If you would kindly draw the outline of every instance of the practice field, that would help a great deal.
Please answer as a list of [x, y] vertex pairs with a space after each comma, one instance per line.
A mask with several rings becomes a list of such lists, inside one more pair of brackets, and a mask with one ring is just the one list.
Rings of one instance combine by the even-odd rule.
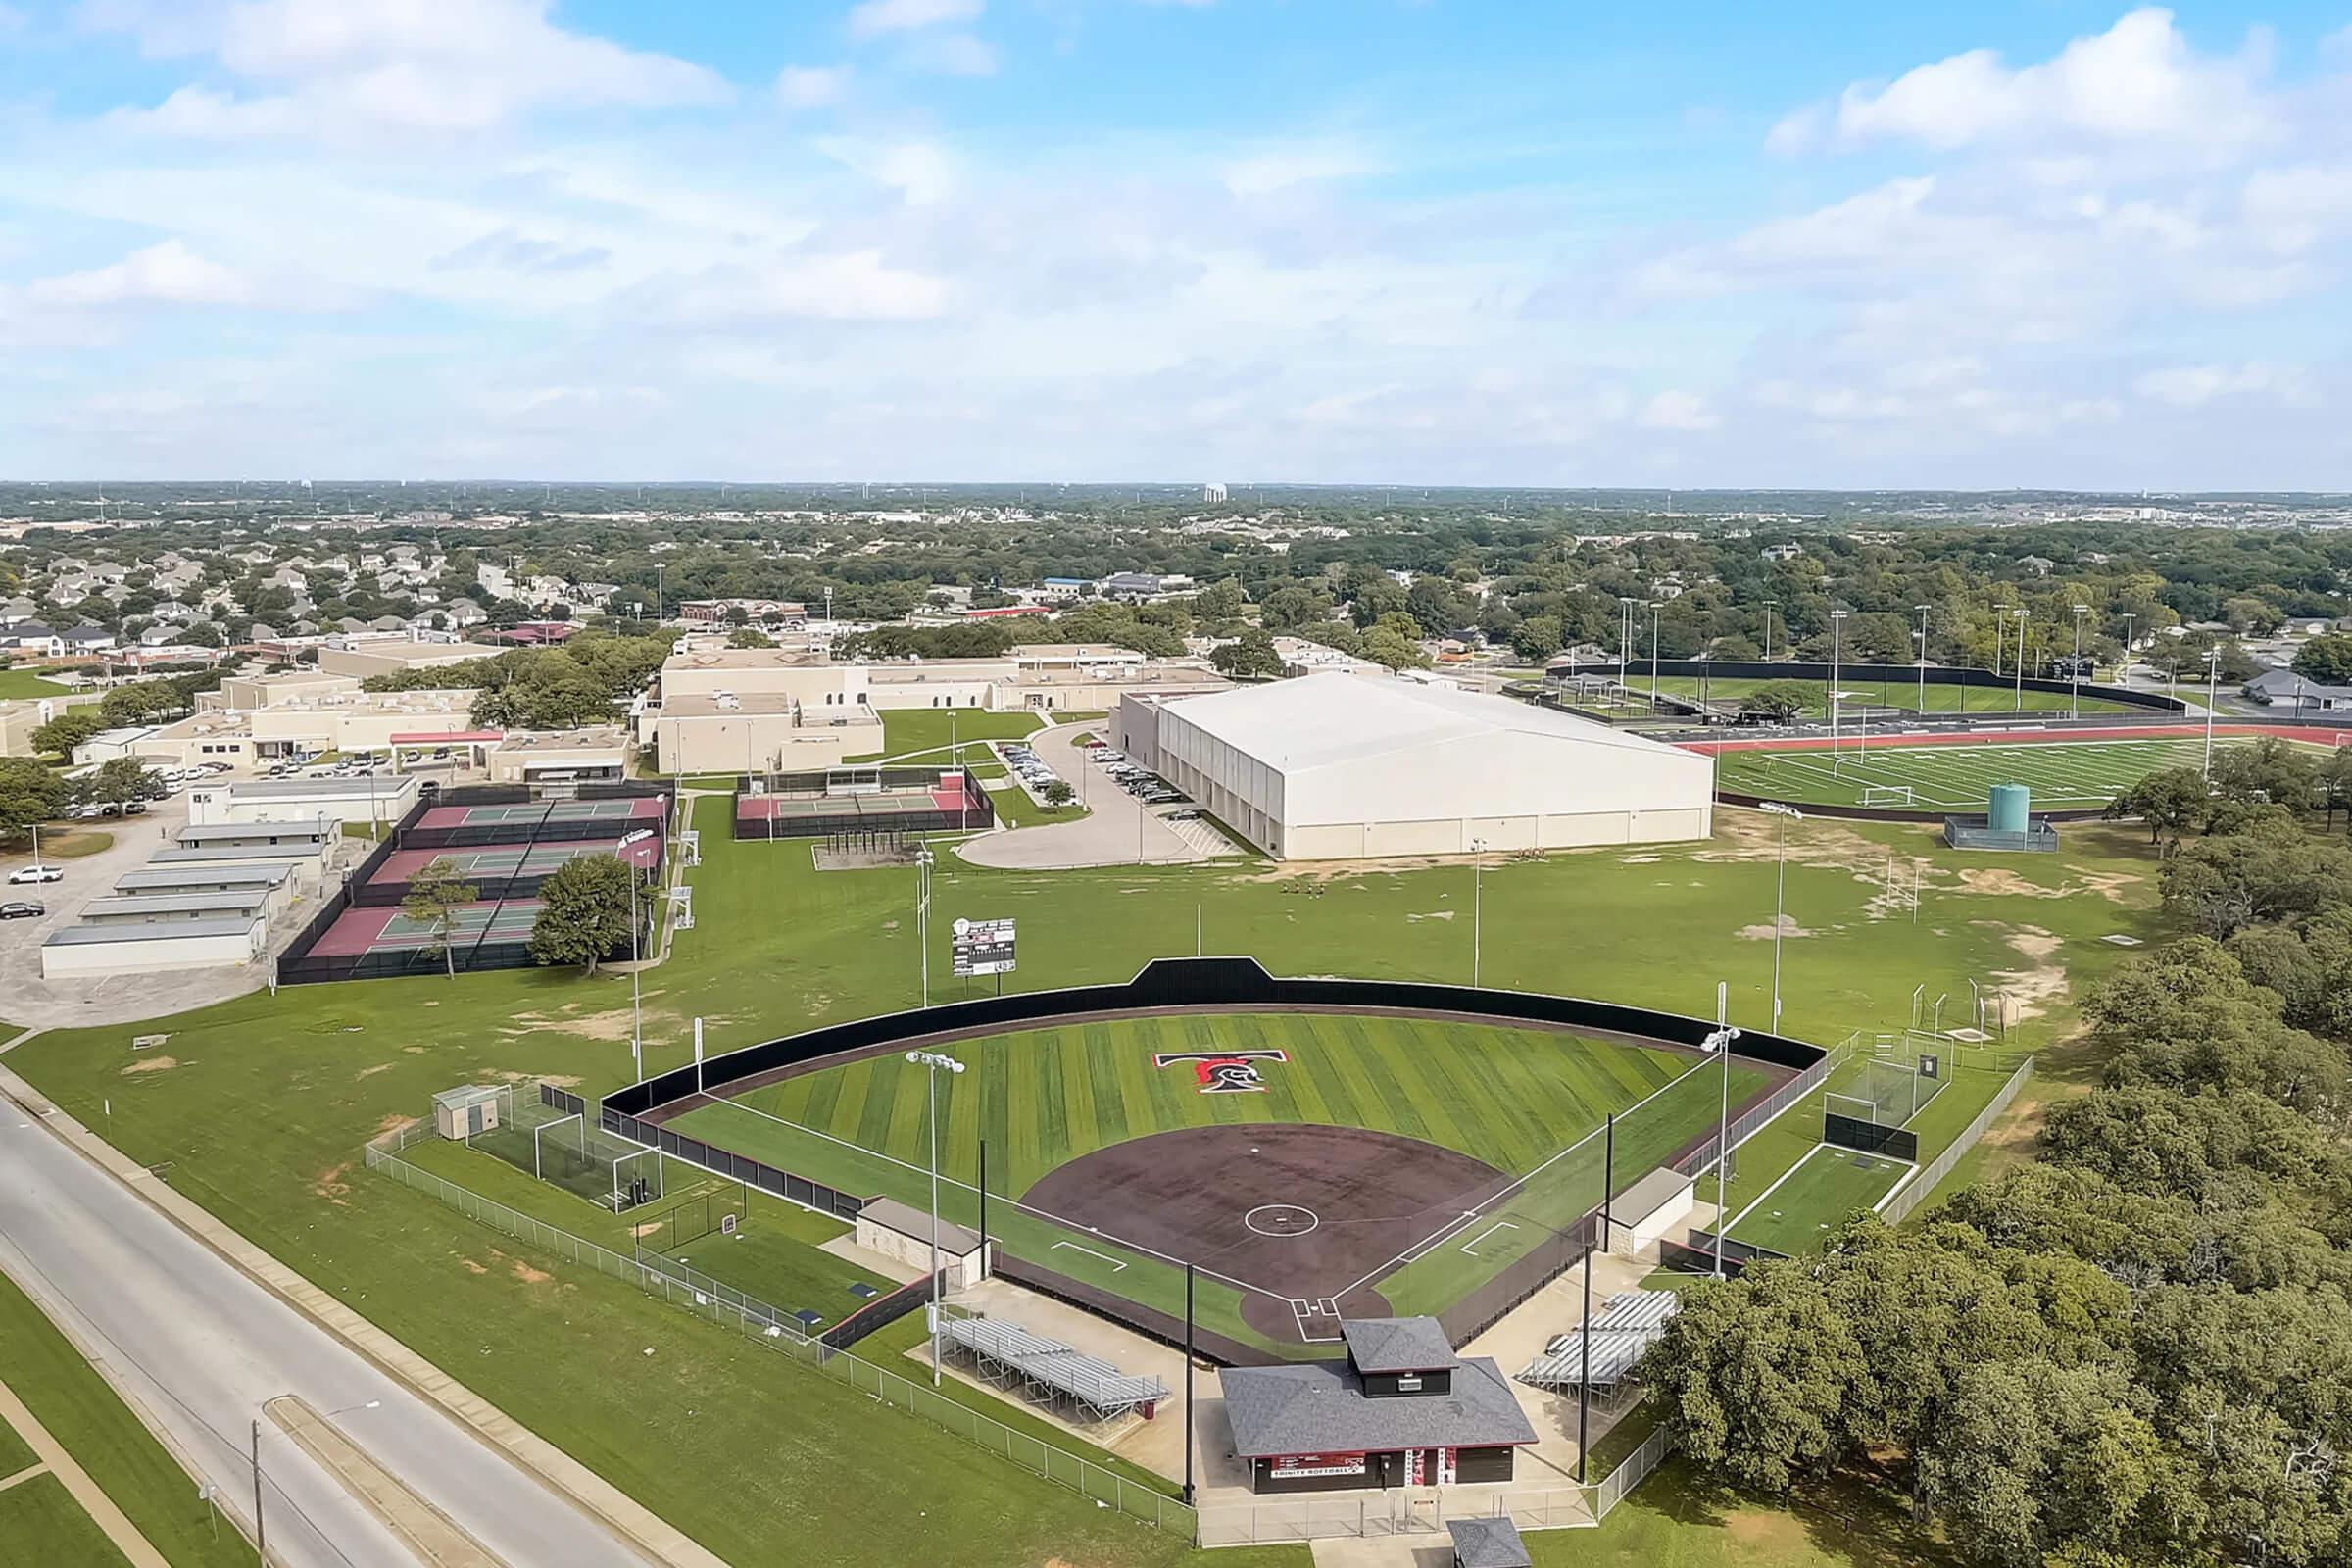
[[[944, 1210], [960, 1223], [977, 1224], [981, 1143], [987, 1143], [988, 1228], [1015, 1263], [1181, 1320], [1184, 1262], [1198, 1265], [1200, 1326], [1246, 1345], [1298, 1354], [1336, 1313], [1440, 1312], [1543, 1250], [1572, 1248], [1569, 1230], [1600, 1200], [1607, 1148], [1597, 1129], [1616, 1112], [1614, 1186], [1621, 1191], [1705, 1137], [1719, 1109], [1720, 1075], [1699, 1053], [1463, 1020], [1330, 1014], [1240, 1013], [1125, 1018], [985, 1036], [947, 1048], [971, 1070], [938, 1082]], [[927, 1201], [926, 1075], [895, 1054], [799, 1075], [688, 1110], [670, 1123], [677, 1132], [854, 1193]], [[1769, 1069], [1735, 1060], [1730, 1079], [1735, 1109], [1771, 1087]]]
[[[2063, 713], [2075, 710], [2075, 694], [1983, 688], [1937, 681], [1931, 677], [1925, 687], [1925, 705], [1916, 679], [1861, 680], [1846, 678], [1838, 682], [1841, 710], [1863, 707], [1910, 711], [1990, 713], [2017, 711], [2038, 714]], [[1768, 682], [1764, 679], [1661, 675], [1655, 683], [1659, 694], [1694, 700], [1703, 693], [1710, 702], [1735, 703]], [[2087, 689], [2080, 698], [2081, 713], [2136, 713], [2160, 721], [2165, 715], [2143, 708], [2090, 695]], [[1801, 711], [1806, 717], [1828, 717], [1828, 683], [1821, 681], [1797, 680], [1811, 696]], [[1621, 683], [1643, 702], [1651, 689], [1651, 680], [1639, 662]]]
[[1812, 1249], [1856, 1209], [1876, 1209], [1915, 1168], [1907, 1161], [1827, 1145], [1819, 1145], [1779, 1182], [1735, 1216], [1727, 1237], [1789, 1256]]
[[[1724, 750], [1719, 753], [1719, 789], [1799, 805], [1875, 806], [1888, 808], [1984, 812], [1991, 786], [2010, 782], [2030, 787], [2034, 809], [2097, 809], [2150, 773], [2167, 767], [2202, 765], [2203, 737], [2184, 735], [2179, 738], [2020, 741], [2012, 739], [1861, 746], [1851, 739], [1834, 751], [1825, 746]], [[1909, 803], [1878, 792], [1903, 787], [1912, 791]], [[2216, 748], [2246, 743], [2224, 738]]]
[[[344, 912], [311, 949], [308, 956], [347, 956], [370, 953], [412, 951], [439, 941], [432, 927], [411, 919], [396, 906], [383, 907], [355, 907]], [[527, 942], [541, 905], [537, 900], [511, 900], [466, 905], [455, 910], [448, 939], [452, 946], [467, 946], [478, 940], [491, 945]]]

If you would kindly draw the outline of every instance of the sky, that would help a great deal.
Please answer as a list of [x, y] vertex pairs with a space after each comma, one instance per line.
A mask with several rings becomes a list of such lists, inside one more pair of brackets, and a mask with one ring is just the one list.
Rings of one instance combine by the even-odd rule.
[[2184, 490], [2352, 489], [2352, 0], [2128, 10], [2068, 0], [1618, 7], [1538, 0], [0, 0], [0, 476], [1333, 482], [1447, 485]]

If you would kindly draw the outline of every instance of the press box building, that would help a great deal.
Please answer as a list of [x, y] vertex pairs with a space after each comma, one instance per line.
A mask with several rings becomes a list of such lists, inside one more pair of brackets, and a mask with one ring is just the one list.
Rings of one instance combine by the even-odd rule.
[[1289, 861], [1469, 854], [1475, 845], [1499, 852], [1704, 839], [1710, 833], [1714, 764], [1705, 757], [1516, 700], [1372, 675], [1322, 673], [1162, 703], [1130, 696], [1119, 707], [1114, 739], [1127, 755], [1168, 780], [1267, 855]]

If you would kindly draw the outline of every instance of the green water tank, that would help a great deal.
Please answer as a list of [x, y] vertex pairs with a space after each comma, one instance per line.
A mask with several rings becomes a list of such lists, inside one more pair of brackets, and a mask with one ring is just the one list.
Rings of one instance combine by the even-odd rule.
[[2022, 834], [2030, 830], [2030, 790], [2027, 786], [2011, 783], [1992, 786], [1989, 795], [1987, 827], [1992, 832]]

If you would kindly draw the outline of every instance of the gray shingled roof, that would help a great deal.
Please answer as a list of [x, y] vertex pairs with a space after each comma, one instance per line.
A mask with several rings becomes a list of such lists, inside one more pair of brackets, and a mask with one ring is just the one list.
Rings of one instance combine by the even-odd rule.
[[1531, 1568], [1531, 1559], [1513, 1521], [1506, 1515], [1447, 1520], [1446, 1524], [1457, 1568]]
[[1494, 1359], [1483, 1357], [1461, 1360], [1454, 1369], [1450, 1394], [1367, 1398], [1357, 1378], [1342, 1366], [1327, 1363], [1225, 1369], [1219, 1377], [1238, 1453], [1249, 1458], [1299, 1453], [1387, 1451], [1420, 1447], [1479, 1447], [1535, 1443], [1537, 1435]]
[[1341, 1326], [1352, 1360], [1359, 1370], [1369, 1373], [1428, 1372], [1453, 1368], [1459, 1360], [1441, 1324], [1432, 1316], [1381, 1319], [1346, 1319]]

